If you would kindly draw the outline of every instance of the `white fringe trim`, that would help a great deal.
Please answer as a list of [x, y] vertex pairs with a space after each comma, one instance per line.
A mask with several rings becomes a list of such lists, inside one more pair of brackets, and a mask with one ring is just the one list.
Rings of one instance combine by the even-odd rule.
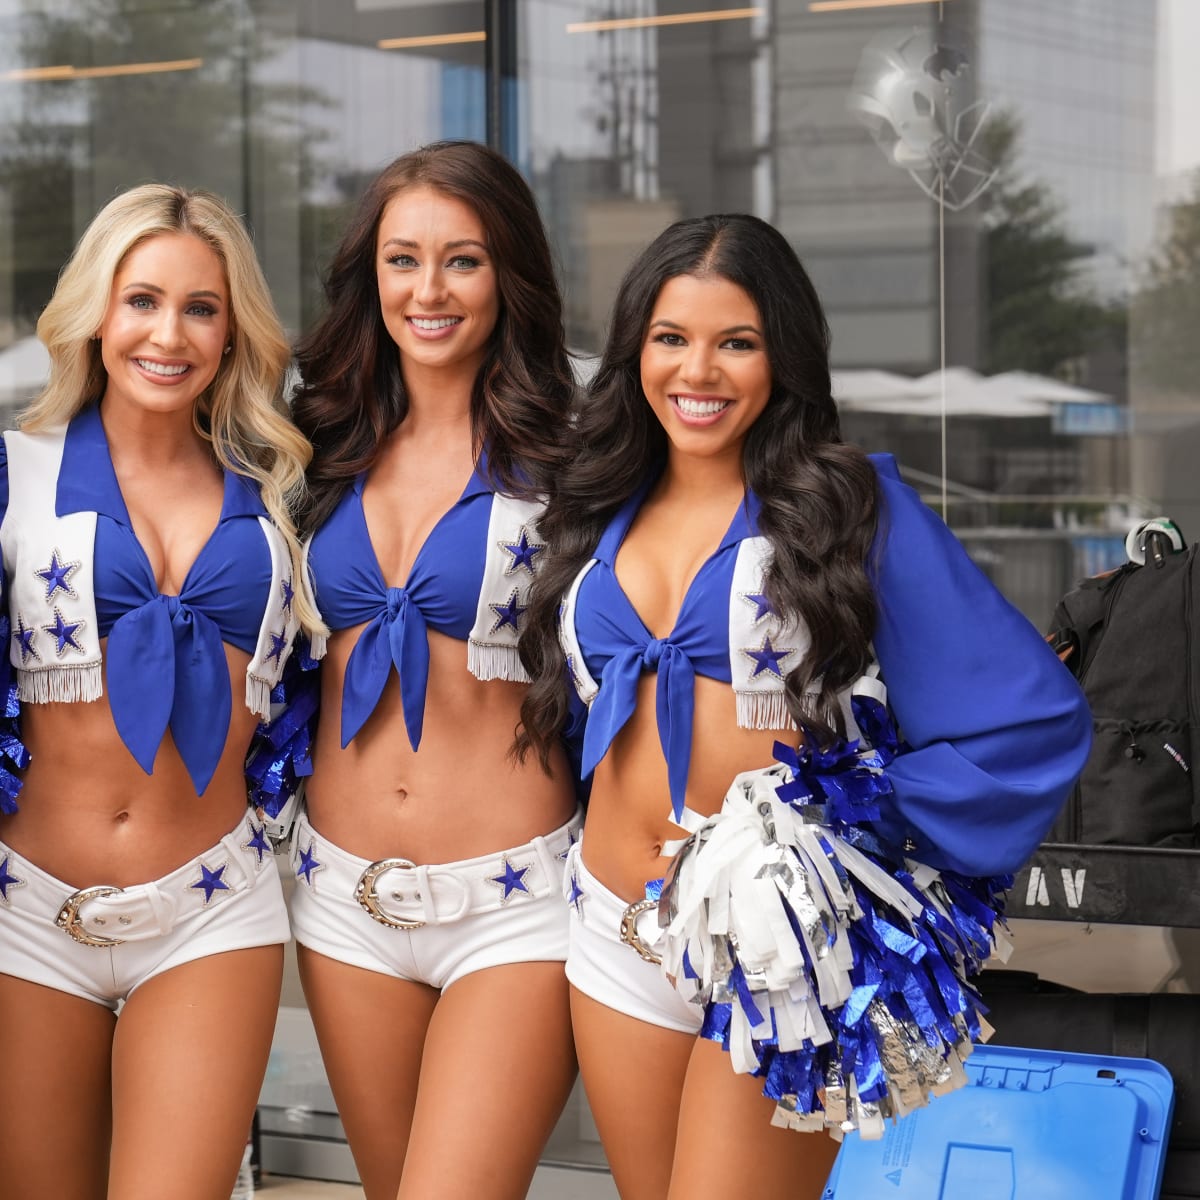
[[101, 664], [92, 664], [84, 666], [56, 667], [35, 671], [21, 670], [17, 672], [19, 698], [22, 702], [38, 704], [57, 702], [91, 702], [99, 699], [103, 693]]
[[527, 683], [531, 681], [529, 676], [522, 664], [516, 647], [485, 644], [470, 638], [468, 642], [468, 668], [473, 676], [481, 680], [501, 680]]
[[767, 730], [788, 730], [797, 728], [788, 711], [785, 693], [781, 690], [766, 692], [751, 692], [738, 690], [736, 694], [736, 717], [739, 728]]
[[272, 684], [248, 672], [246, 678], [246, 688], [245, 701], [249, 710], [264, 720], [269, 720], [271, 716], [271, 708], [270, 695]]

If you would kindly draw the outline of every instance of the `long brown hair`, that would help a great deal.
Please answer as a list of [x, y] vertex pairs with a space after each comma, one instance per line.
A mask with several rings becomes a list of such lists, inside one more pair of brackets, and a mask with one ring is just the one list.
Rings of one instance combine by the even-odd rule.
[[838, 413], [831, 392], [828, 325], [813, 283], [786, 239], [769, 224], [744, 213], [686, 219], [669, 226], [637, 259], [620, 284], [606, 346], [572, 432], [579, 446], [538, 527], [549, 547], [532, 590], [519, 649], [534, 683], [524, 701], [516, 751], [521, 758], [533, 747], [544, 764], [567, 715], [565, 658], [557, 637], [558, 605], [610, 519], [633, 492], [659, 469], [668, 442], [641, 389], [640, 360], [649, 320], [660, 291], [669, 279], [682, 275], [719, 276], [743, 288], [759, 309], [773, 381], [767, 406], [748, 433], [743, 449], [743, 477], [762, 503], [758, 525], [774, 550], [764, 587], [775, 611], [788, 618], [803, 618], [812, 634], [811, 652], [786, 677], [786, 697], [793, 718], [823, 741], [844, 726], [836, 695], [868, 666], [877, 607], [865, 567], [876, 530], [878, 485], [873, 467], [862, 451], [841, 441]]
[[294, 420], [315, 447], [308, 474], [310, 502], [302, 522], [311, 531], [326, 520], [355, 476], [374, 464], [384, 440], [403, 420], [409, 409], [399, 355], [382, 319], [376, 274], [376, 238], [382, 214], [393, 197], [406, 189], [422, 186], [466, 202], [481, 219], [496, 272], [500, 302], [498, 319], [472, 393], [471, 414], [477, 447], [486, 446], [492, 485], [509, 494], [529, 495], [546, 491], [563, 465], [562, 437], [573, 392], [573, 378], [565, 349], [561, 301], [548, 242], [531, 190], [514, 167], [496, 152], [473, 142], [438, 142], [408, 153], [392, 162], [368, 186], [333, 257], [326, 280], [327, 311], [296, 348], [302, 380], [293, 405]]

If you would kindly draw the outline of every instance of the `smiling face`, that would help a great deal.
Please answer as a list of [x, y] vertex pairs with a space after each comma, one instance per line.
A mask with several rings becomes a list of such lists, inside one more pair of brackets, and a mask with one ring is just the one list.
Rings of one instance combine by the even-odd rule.
[[228, 287], [222, 262], [209, 246], [193, 234], [159, 234], [138, 244], [125, 256], [114, 278], [108, 306], [100, 331], [101, 357], [108, 378], [103, 400], [110, 412], [118, 405], [159, 413], [191, 412], [196, 401], [214, 380], [230, 335]]
[[482, 364], [499, 314], [498, 280], [482, 222], [468, 203], [424, 186], [406, 189], [392, 198], [383, 211], [377, 233], [377, 279], [383, 321], [407, 366], [468, 371], [473, 376]]
[[757, 305], [741, 287], [718, 275], [679, 275], [668, 280], [659, 293], [649, 321], [640, 359], [642, 388], [675, 453], [705, 457], [740, 457], [746, 436], [767, 405], [773, 382]]

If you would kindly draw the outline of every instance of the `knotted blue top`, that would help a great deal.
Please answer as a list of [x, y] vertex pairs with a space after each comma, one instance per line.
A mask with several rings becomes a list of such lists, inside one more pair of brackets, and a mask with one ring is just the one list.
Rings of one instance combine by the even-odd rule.
[[105, 654], [106, 687], [117, 732], [143, 770], [151, 774], [159, 746], [168, 727], [198, 795], [208, 786], [223, 751], [232, 710], [229, 672], [223, 642], [253, 655], [272, 586], [271, 552], [259, 520], [267, 513], [253, 481], [225, 471], [223, 503], [218, 523], [191, 566], [177, 595], [160, 593], [151, 563], [136, 535], [116, 477], [98, 405], [88, 406], [72, 420], [66, 433], [56, 495], [56, 514], [96, 512], [94, 587], [99, 636], [109, 638]]
[[659, 736], [667, 765], [671, 800], [677, 817], [683, 810], [691, 754], [696, 673], [730, 683], [731, 677], [727, 624], [722, 619], [727, 612], [737, 543], [757, 534], [758, 499], [750, 493], [737, 510], [724, 537], [691, 581], [672, 630], [663, 638], [653, 637], [617, 580], [614, 564], [622, 543], [652, 484], [647, 483], [626, 502], [613, 518], [595, 548], [596, 567], [588, 572], [579, 590], [574, 619], [588, 670], [602, 683], [589, 712], [584, 736], [582, 770], [585, 777], [593, 771], [636, 709], [638, 680], [645, 671], [656, 671], [656, 713]]
[[[343, 748], [357, 735], [377, 705], [393, 667], [397, 671], [407, 736], [414, 751], [421, 739], [429, 669], [428, 629], [465, 641], [475, 624], [487, 549], [486, 545], [493, 492], [486, 478], [486, 457], [482, 456], [458, 501], [435, 524], [420, 549], [402, 586], [389, 586], [371, 543], [361, 500], [367, 476], [361, 473], [322, 527], [313, 536], [309, 550], [309, 564], [319, 610], [332, 630], [341, 630], [365, 623], [348, 661], [344, 679], [340, 735]], [[514, 626], [525, 609], [513, 599], [507, 620]], [[505, 620], [502, 604], [497, 606], [498, 620]]]

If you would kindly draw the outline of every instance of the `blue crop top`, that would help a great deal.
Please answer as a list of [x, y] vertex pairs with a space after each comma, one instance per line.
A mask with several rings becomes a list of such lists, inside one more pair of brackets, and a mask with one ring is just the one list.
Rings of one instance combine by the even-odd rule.
[[[1077, 684], [1036, 631], [979, 571], [941, 520], [901, 480], [891, 455], [876, 455], [881, 494], [880, 533], [869, 563], [880, 613], [873, 643], [894, 712], [910, 749], [887, 768], [895, 793], [885, 799], [880, 829], [896, 846], [910, 841], [923, 861], [977, 875], [1005, 874], [1024, 861], [1040, 841], [1087, 756], [1091, 735], [1090, 714]], [[561, 634], [578, 692], [590, 706], [584, 736], [583, 773], [592, 772], [635, 710], [637, 681], [644, 671], [658, 672], [656, 714], [676, 819], [683, 809], [691, 753], [695, 674], [733, 683], [739, 694], [739, 724], [768, 728], [787, 728], [782, 682], [809, 647], [803, 622], [785, 625], [775, 617], [761, 587], [770, 547], [757, 531], [758, 498], [748, 495], [719, 546], [696, 575], [684, 598], [675, 626], [665, 639], [653, 639], [620, 586], [612, 564], [648, 489], [641, 490], [615, 515], [563, 604]], [[743, 692], [756, 701], [773, 693], [767, 719], [743, 719]]]
[[361, 502], [366, 476], [360, 474], [308, 546], [308, 562], [318, 607], [331, 630], [339, 630], [366, 623], [347, 662], [343, 690], [340, 737], [343, 748], [357, 735], [377, 705], [393, 667], [397, 671], [407, 736], [414, 751], [421, 740], [429, 667], [428, 628], [468, 643], [468, 667], [480, 678], [527, 679], [515, 650], [528, 588], [545, 547], [537, 539], [535, 521], [541, 505], [494, 493], [486, 477], [486, 458], [482, 457], [460, 497], [435, 524], [416, 556], [403, 587], [388, 586], [371, 543]]
[[[254, 655], [267, 608], [278, 600], [279, 617], [273, 657], [277, 660], [289, 644], [290, 576], [282, 581], [280, 597], [272, 597], [272, 553], [262, 526], [267, 513], [253, 481], [225, 471], [223, 503], [218, 523], [189, 570], [177, 596], [159, 592], [152, 566], [134, 531], [117, 479], [97, 404], [83, 409], [67, 426], [55, 494], [55, 518], [77, 513], [96, 513], [92, 571], [97, 637], [106, 638], [104, 681], [117, 731], [137, 762], [149, 774], [168, 726], [198, 794], [206, 789], [223, 751], [231, 714], [231, 689], [223, 642]], [[39, 615], [23, 613], [14, 599], [14, 661], [34, 678], [37, 668], [60, 659], [67, 666], [74, 651], [84, 652], [85, 621], [56, 617], [57, 628], [41, 624]], [[34, 571], [48, 607], [75, 594], [75, 573], [81, 564], [53, 548], [45, 565]], [[8, 449], [0, 439], [0, 524], [5, 521], [9, 499]]]

